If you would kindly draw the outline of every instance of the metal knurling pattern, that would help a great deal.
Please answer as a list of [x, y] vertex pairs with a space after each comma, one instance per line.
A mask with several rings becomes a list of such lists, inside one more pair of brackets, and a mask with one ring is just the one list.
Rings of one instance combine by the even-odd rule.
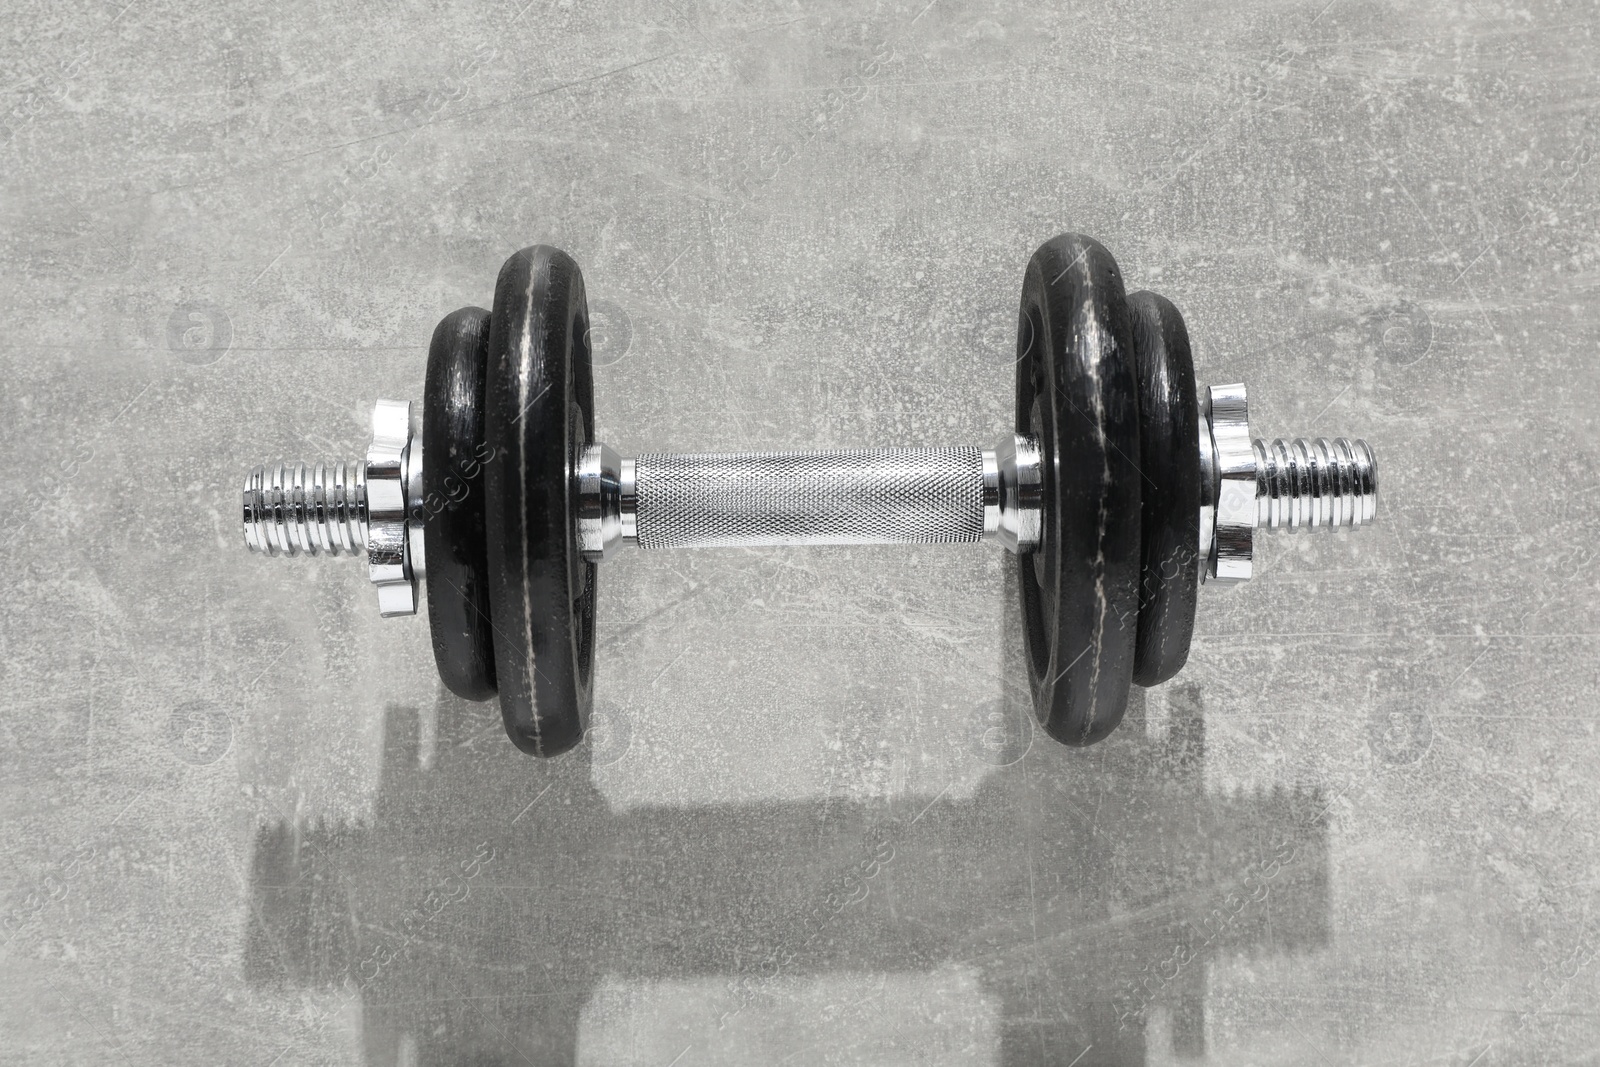
[[637, 543], [641, 548], [845, 544], [941, 543], [979, 542], [983, 534], [982, 454], [976, 446], [855, 450], [712, 454], [645, 454], [635, 461]]

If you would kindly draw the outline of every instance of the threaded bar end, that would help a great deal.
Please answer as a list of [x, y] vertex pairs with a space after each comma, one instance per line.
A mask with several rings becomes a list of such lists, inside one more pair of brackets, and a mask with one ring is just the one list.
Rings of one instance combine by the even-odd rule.
[[278, 465], [258, 467], [246, 477], [243, 490], [243, 533], [248, 550], [274, 556], [359, 554], [366, 546], [367, 507], [364, 463]]
[[1364, 440], [1295, 438], [1253, 441], [1257, 475], [1257, 527], [1269, 529], [1312, 527], [1356, 527], [1373, 522], [1376, 512], [1378, 485], [1376, 463], [1371, 449]]

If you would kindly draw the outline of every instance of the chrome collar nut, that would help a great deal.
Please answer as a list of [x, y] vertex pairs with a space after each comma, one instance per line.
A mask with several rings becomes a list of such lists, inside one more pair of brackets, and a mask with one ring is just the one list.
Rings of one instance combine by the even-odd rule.
[[376, 586], [381, 617], [415, 615], [418, 602], [417, 581], [425, 575], [421, 522], [411, 523], [410, 515], [422, 516], [422, 433], [409, 401], [378, 400], [372, 414], [373, 437], [366, 456], [368, 579]]
[[1201, 401], [1202, 416], [1209, 424], [1213, 458], [1210, 466], [1215, 475], [1216, 495], [1212, 504], [1213, 545], [1209, 554], [1208, 577], [1222, 584], [1232, 584], [1248, 580], [1252, 573], [1255, 519], [1255, 461], [1249, 433], [1246, 391], [1244, 384], [1209, 387]]

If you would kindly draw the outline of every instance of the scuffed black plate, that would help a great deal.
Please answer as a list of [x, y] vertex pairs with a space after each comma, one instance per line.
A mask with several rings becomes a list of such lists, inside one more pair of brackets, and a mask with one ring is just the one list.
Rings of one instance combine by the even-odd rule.
[[1016, 430], [1039, 437], [1045, 463], [1042, 543], [1020, 563], [1021, 602], [1030, 682], [1036, 715], [1052, 737], [1067, 744], [1089, 744], [1106, 736], [1123, 718], [1134, 667], [1141, 558], [1141, 488], [1138, 389], [1131, 320], [1120, 274], [1111, 253], [1091, 238], [1068, 233], [1043, 244], [1033, 255], [1026, 272], [1020, 306]]
[[574, 468], [579, 451], [593, 436], [593, 391], [585, 290], [577, 263], [558, 249], [540, 245], [522, 250], [505, 261], [498, 279], [491, 323], [485, 402], [485, 435], [494, 453], [486, 465], [486, 520], [495, 671], [504, 723], [511, 740], [523, 751], [543, 757], [561, 753], [581, 741], [591, 708], [596, 566], [581, 559], [577, 537]]

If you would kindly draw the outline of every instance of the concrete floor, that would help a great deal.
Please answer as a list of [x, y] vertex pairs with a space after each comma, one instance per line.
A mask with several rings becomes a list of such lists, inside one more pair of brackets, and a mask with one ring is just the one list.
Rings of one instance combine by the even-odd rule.
[[[947, 1064], [1560, 1064], [1600, 1057], [1600, 759], [1596, 699], [1600, 219], [1599, 10], [1590, 2], [1031, 4], [559, 3], [210, 5], [7, 2], [0, 252], [1, 783], [0, 1061], [11, 1063]], [[582, 263], [596, 322], [599, 433], [619, 450], [990, 442], [1007, 423], [1016, 296], [1031, 249], [1064, 229], [1097, 235], [1135, 286], [1161, 290], [1186, 312], [1202, 382], [1248, 381], [1257, 432], [1365, 435], [1383, 469], [1379, 524], [1346, 537], [1273, 537], [1247, 587], [1204, 590], [1192, 662], [1102, 747], [1072, 752], [1032, 733], [1018, 688], [1006, 563], [996, 547], [631, 554], [606, 564], [600, 603], [599, 738], [574, 756], [535, 763], [504, 742], [495, 710], [438, 691], [424, 619], [379, 621], [359, 564], [248, 557], [238, 545], [236, 485], [255, 462], [358, 455], [374, 397], [421, 398], [426, 339], [445, 311], [489, 301], [498, 264], [523, 244], [555, 243]]]

